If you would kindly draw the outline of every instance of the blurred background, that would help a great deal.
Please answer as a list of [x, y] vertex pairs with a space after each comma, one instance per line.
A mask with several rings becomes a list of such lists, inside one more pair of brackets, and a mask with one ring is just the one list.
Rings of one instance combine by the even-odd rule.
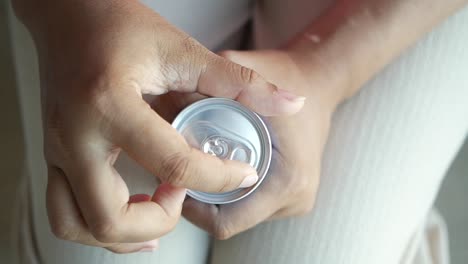
[[[16, 91], [15, 75], [9, 33], [8, 20], [6, 10], [6, 1], [0, 1], [0, 119], [2, 124], [0, 131], [0, 175], [1, 179], [0, 190], [0, 216], [0, 263], [12, 263], [11, 238], [11, 216], [14, 209], [15, 194], [22, 172], [22, 167], [24, 155], [24, 147], [22, 139], [22, 130], [19, 108]], [[454, 264], [468, 263], [468, 210], [468, 143], [467, 140], [448, 171], [435, 204], [447, 222], [449, 233], [451, 259]]]

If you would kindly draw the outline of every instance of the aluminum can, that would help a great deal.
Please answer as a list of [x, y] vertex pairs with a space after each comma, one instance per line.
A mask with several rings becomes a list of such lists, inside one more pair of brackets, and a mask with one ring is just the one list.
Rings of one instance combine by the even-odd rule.
[[238, 160], [249, 164], [256, 169], [259, 178], [256, 184], [248, 188], [241, 188], [233, 191], [222, 193], [211, 193], [189, 190], [186, 192], [190, 197], [203, 202], [213, 204], [224, 204], [237, 201], [249, 195], [260, 185], [267, 175], [271, 160], [272, 152], [271, 138], [267, 127], [262, 119], [255, 113], [234, 100], [222, 98], [208, 98], [196, 102], [190, 105], [177, 115], [172, 125], [185, 139], [189, 145], [200, 150], [205, 153], [216, 156], [222, 159]]

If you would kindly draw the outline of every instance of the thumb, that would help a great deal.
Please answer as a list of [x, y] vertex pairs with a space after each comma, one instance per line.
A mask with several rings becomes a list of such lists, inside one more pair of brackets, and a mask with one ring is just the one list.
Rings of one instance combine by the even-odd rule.
[[231, 98], [236, 100], [247, 107], [260, 114], [266, 116], [288, 115], [296, 113], [303, 107], [305, 98], [294, 94], [282, 89], [267, 81], [260, 75], [256, 71], [223, 58], [219, 56], [215, 56], [215, 58], [208, 63], [205, 69], [200, 76], [197, 91], [202, 94], [213, 96]]

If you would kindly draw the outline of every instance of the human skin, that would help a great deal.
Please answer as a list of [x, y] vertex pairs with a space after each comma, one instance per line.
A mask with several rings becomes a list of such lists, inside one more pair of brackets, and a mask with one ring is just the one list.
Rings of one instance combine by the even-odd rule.
[[[267, 220], [304, 214], [313, 209], [317, 189], [319, 185], [321, 157], [328, 133], [331, 117], [337, 105], [357, 92], [367, 80], [435, 25], [463, 6], [467, 1], [407, 0], [380, 1], [362, 0], [342, 0], [337, 2], [317, 20], [313, 21], [309, 27], [283, 47], [276, 50], [239, 52], [229, 51], [220, 54], [233, 61], [255, 69], [267, 79], [285, 89], [307, 97], [303, 111], [293, 116], [285, 117], [268, 117], [267, 122], [271, 125], [274, 136], [274, 160], [271, 174], [255, 193], [243, 200], [233, 204], [217, 206], [203, 204], [189, 198], [185, 201], [183, 211], [185, 217], [220, 239], [225, 239]], [[118, 252], [128, 252], [141, 249], [141, 245], [121, 244], [132, 240], [114, 243], [104, 243], [107, 237], [86, 229], [87, 222], [76, 224], [78, 217], [74, 217], [67, 226], [84, 234], [86, 239], [82, 241], [79, 235], [63, 233], [64, 219], [55, 224], [55, 233], [62, 238], [88, 244], [106, 247]], [[171, 120], [177, 112], [189, 103], [206, 95], [225, 96], [226, 89], [208, 93], [203, 90], [197, 92], [193, 86], [190, 95], [183, 96], [172, 92], [158, 98], [154, 108], [165, 120]], [[50, 219], [59, 219], [68, 211], [79, 212], [77, 208], [70, 210], [71, 206], [66, 210], [54, 210]], [[299, 98], [294, 98], [295, 104], [286, 107], [288, 113], [295, 112], [302, 105]], [[263, 114], [272, 114], [255, 108], [253, 101], [246, 100], [244, 104]], [[63, 190], [70, 187], [63, 183], [50, 190]], [[72, 204], [74, 197], [69, 196], [69, 190], [60, 196], [71, 200], [68, 204]], [[31, 15], [27, 11], [19, 12], [26, 22]], [[144, 238], [153, 239], [165, 232], [156, 232]], [[39, 32], [44, 31], [31, 25], [29, 30]], [[131, 17], [139, 12], [132, 10], [132, 14], [116, 17]], [[71, 59], [65, 58], [58, 66], [63, 65]], [[123, 199], [119, 205], [128, 202], [128, 195]], [[154, 23], [153, 27], [159, 28], [161, 23]], [[38, 46], [46, 42], [37, 39]], [[178, 43], [182, 38], [170, 43]], [[132, 124], [124, 123], [130, 128]], [[139, 200], [147, 201], [147, 197]], [[130, 59], [128, 63], [136, 62]]]
[[[226, 51], [221, 54], [233, 61], [256, 70], [271, 82], [307, 97], [305, 105], [301, 112], [291, 117], [270, 117], [266, 119], [275, 135], [272, 167], [269, 176], [252, 195], [236, 203], [216, 206], [202, 203], [189, 198], [184, 204], [183, 215], [191, 221], [209, 232], [219, 239], [227, 239], [264, 221], [306, 214], [313, 210], [315, 199], [319, 185], [321, 159], [330, 126], [330, 119], [337, 106], [343, 101], [357, 93], [361, 87], [381, 69], [435, 26], [465, 5], [468, 1], [464, 0], [339, 0], [300, 33], [282, 47], [276, 50], [240, 51]], [[259, 13], [265, 12], [260, 8]]]
[[[222, 192], [252, 185], [258, 180], [255, 169], [248, 165], [237, 161], [224, 161], [190, 147], [180, 135], [143, 100], [142, 94], [158, 95], [171, 91], [181, 94], [201, 93], [205, 95], [231, 98], [266, 116], [289, 115], [301, 110], [305, 99], [272, 85], [255, 72], [212, 53], [186, 34], [170, 24], [155, 12], [137, 1], [51, 0], [44, 1], [18, 0], [13, 2], [16, 13], [31, 32], [38, 53], [41, 82], [44, 152], [48, 169], [47, 210], [52, 232], [59, 238], [89, 245], [102, 247], [120, 253], [154, 249], [158, 244], [157, 238], [170, 231], [179, 220], [187, 188], [203, 191]], [[125, 183], [113, 166], [122, 149], [163, 183], [152, 196], [141, 194], [131, 197]]]

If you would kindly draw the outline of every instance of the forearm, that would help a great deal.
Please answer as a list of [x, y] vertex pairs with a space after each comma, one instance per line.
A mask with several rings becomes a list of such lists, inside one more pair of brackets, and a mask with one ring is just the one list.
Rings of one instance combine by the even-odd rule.
[[446, 1], [434, 0], [338, 0], [335, 4], [316, 20], [304, 31], [291, 41], [287, 46], [302, 61], [302, 65], [312, 71], [319, 67], [327, 68], [318, 71], [327, 73], [329, 77], [340, 83], [339, 90], [332, 91], [334, 100], [338, 103], [356, 93], [365, 82], [371, 78], [377, 72], [436, 25], [468, 3], [468, 0], [450, 0]]

